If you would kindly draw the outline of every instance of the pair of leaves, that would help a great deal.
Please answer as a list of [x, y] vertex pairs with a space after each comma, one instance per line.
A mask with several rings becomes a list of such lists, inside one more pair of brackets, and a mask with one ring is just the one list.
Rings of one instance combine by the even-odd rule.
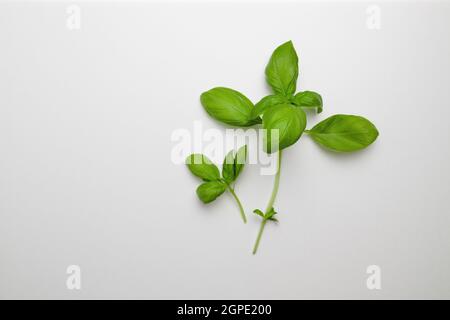
[[261, 99], [255, 106], [252, 110], [251, 115], [254, 118], [261, 116], [269, 109], [275, 107], [279, 105], [288, 104], [298, 107], [305, 108], [317, 108], [317, 113], [321, 113], [323, 110], [323, 102], [321, 97], [318, 93], [311, 91], [305, 91], [303, 92], [298, 92], [295, 96], [287, 97], [279, 95], [269, 95]]
[[204, 155], [200, 154], [192, 154], [186, 158], [186, 164], [191, 173], [205, 181], [197, 188], [196, 192], [201, 201], [205, 203], [209, 203], [213, 201], [222, 194], [229, 188], [229, 184], [235, 181], [244, 167], [247, 155], [247, 146], [243, 146], [236, 152], [232, 151], [228, 153], [224, 160], [222, 172], [222, 178], [218, 168], [211, 160]]
[[241, 172], [243, 168], [247, 158], [247, 146], [243, 146], [236, 152], [232, 149], [226, 156], [223, 163], [222, 172], [223, 179], [229, 184], [235, 181]]
[[255, 209], [253, 212], [259, 216], [263, 218], [263, 220], [269, 220], [277, 222], [279, 221], [273, 216], [277, 214], [278, 213], [274, 210], [273, 206], [268, 212], [264, 213], [260, 210], [259, 209]]

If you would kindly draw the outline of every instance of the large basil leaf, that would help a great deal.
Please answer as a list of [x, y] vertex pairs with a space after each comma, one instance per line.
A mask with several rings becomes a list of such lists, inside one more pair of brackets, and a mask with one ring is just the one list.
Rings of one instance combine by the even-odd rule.
[[217, 87], [203, 93], [200, 98], [203, 106], [208, 114], [215, 119], [230, 125], [246, 127], [261, 122], [257, 120], [252, 120], [251, 113], [254, 106], [252, 102], [249, 99], [239, 92], [232, 89], [221, 87]]
[[186, 164], [191, 172], [196, 176], [206, 181], [211, 181], [220, 179], [220, 174], [219, 170], [216, 165], [212, 163], [210, 159], [205, 156], [201, 154], [192, 154], [186, 158]]
[[289, 96], [295, 93], [298, 74], [298, 58], [292, 42], [288, 41], [275, 49], [265, 70], [267, 81], [276, 94], [280, 94], [285, 96]]
[[243, 146], [236, 152], [232, 149], [226, 156], [223, 163], [222, 175], [226, 182], [230, 183], [236, 180], [243, 168], [245, 164], [247, 156], [247, 146]]
[[378, 131], [374, 125], [368, 120], [362, 117], [353, 115], [345, 115], [339, 114], [330, 117], [315, 125], [311, 130], [307, 131], [315, 141], [321, 145], [333, 150], [343, 152], [347, 152], [356, 151], [365, 148], [375, 141], [378, 135]]
[[203, 183], [197, 188], [196, 192], [198, 196], [202, 202], [207, 203], [214, 201], [217, 197], [224, 193], [226, 189], [226, 185], [223, 183], [219, 181], [211, 181]]
[[251, 115], [252, 118], [256, 118], [263, 114], [266, 110], [274, 106], [282, 104], [285, 104], [289, 102], [287, 98], [283, 96], [279, 95], [269, 95], [260, 100], [255, 106], [252, 110]]
[[[286, 105], [280, 105], [275, 108], [268, 109], [264, 114], [263, 119], [263, 128], [267, 130], [267, 131], [264, 137], [264, 146], [266, 152], [271, 153], [285, 148], [295, 143], [300, 137], [306, 126], [306, 116], [303, 110], [294, 106], [284, 104]], [[273, 135], [272, 130], [278, 130], [278, 145], [275, 139], [277, 135]]]
[[305, 92], [300, 92], [295, 95], [293, 99], [293, 101], [296, 106], [308, 108], [317, 108], [317, 113], [321, 113], [323, 109], [323, 105], [322, 98], [318, 93], [311, 91], [303, 91]]

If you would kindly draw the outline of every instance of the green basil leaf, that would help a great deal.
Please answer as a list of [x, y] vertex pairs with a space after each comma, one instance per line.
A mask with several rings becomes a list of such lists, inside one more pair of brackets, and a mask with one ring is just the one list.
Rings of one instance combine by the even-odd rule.
[[233, 150], [228, 153], [225, 158], [223, 164], [222, 175], [226, 182], [230, 183], [236, 180], [243, 168], [245, 164], [247, 156], [247, 146], [245, 145], [236, 152]]
[[[268, 109], [264, 114], [263, 119], [263, 128], [267, 130], [264, 136], [264, 147], [266, 152], [271, 153], [288, 147], [296, 142], [300, 137], [306, 126], [306, 115], [302, 109], [289, 105], [280, 105], [275, 108]], [[278, 148], [273, 134], [272, 130], [278, 130]]]
[[294, 94], [296, 89], [296, 84], [298, 76], [298, 58], [292, 42], [288, 41], [275, 49], [265, 70], [267, 81], [275, 93], [287, 96]]
[[234, 167], [235, 155], [235, 150], [231, 150], [225, 157], [222, 167], [222, 176], [228, 184], [235, 180], [235, 171]]
[[254, 106], [252, 102], [249, 99], [239, 92], [232, 89], [221, 87], [217, 87], [205, 92], [201, 96], [201, 103], [208, 114], [215, 119], [230, 125], [246, 127], [261, 122], [251, 118], [251, 113]]
[[210, 181], [208, 182], [203, 183], [197, 188], [196, 192], [201, 201], [205, 203], [209, 203], [213, 201], [218, 197], [225, 192], [226, 188], [225, 184], [219, 181]]
[[247, 159], [247, 146], [245, 145], [238, 149], [238, 150], [236, 154], [234, 168], [235, 166], [235, 179], [237, 179], [237, 178], [243, 169]]
[[293, 99], [294, 104], [299, 107], [310, 108], [317, 108], [317, 113], [321, 113], [323, 109], [323, 104], [322, 97], [318, 93], [311, 91], [303, 91], [305, 92], [300, 92], [295, 95]]
[[253, 212], [257, 215], [261, 216], [263, 219], [265, 217], [263, 212], [261, 210], [257, 209], [253, 210]]
[[220, 174], [219, 170], [216, 165], [212, 163], [210, 159], [205, 156], [201, 154], [192, 154], [186, 158], [186, 164], [191, 172], [196, 176], [206, 181], [212, 181], [220, 179]]
[[375, 141], [378, 135], [378, 131], [374, 125], [368, 120], [362, 117], [353, 115], [345, 115], [339, 114], [330, 117], [315, 125], [311, 130], [307, 131], [315, 141], [321, 145], [333, 150], [341, 152], [347, 152], [356, 151], [365, 148]]
[[256, 118], [261, 115], [268, 109], [272, 107], [277, 105], [289, 103], [288, 99], [286, 97], [278, 95], [270, 95], [261, 99], [255, 106], [252, 110], [251, 115], [252, 118]]
[[265, 215], [265, 217], [264, 215], [265, 219], [274, 219], [276, 218], [272, 217], [278, 213], [274, 210], [273, 206]]

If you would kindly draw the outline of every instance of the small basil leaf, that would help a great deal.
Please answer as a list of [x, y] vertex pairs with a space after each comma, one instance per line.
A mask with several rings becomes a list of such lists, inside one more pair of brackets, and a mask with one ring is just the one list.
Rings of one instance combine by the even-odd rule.
[[205, 156], [201, 154], [192, 154], [186, 158], [186, 164], [191, 172], [196, 176], [206, 181], [212, 181], [220, 179], [220, 174], [219, 170], [216, 165], [215, 165]]
[[256, 208], [253, 212], [257, 215], [262, 217], [263, 218], [264, 218], [264, 214], [261, 210], [257, 209]]
[[[271, 153], [288, 147], [296, 142], [300, 137], [306, 126], [306, 116], [303, 110], [290, 105], [280, 105], [275, 108], [268, 109], [264, 114], [263, 119], [263, 128], [267, 130], [264, 136], [264, 148], [267, 153]], [[278, 130], [278, 134], [274, 136], [272, 130]], [[274, 140], [278, 136], [278, 141]]]
[[276, 219], [272, 217], [278, 213], [274, 210], [273, 206], [265, 215], [265, 217], [264, 215], [265, 219]]
[[261, 99], [255, 106], [252, 110], [251, 115], [252, 118], [256, 118], [261, 115], [268, 109], [272, 107], [280, 104], [284, 104], [289, 102], [287, 98], [283, 96], [277, 95], [270, 95]]
[[235, 180], [235, 171], [234, 167], [235, 155], [235, 151], [231, 150], [225, 157], [222, 167], [222, 176], [228, 184]]
[[293, 101], [296, 106], [308, 108], [317, 108], [317, 113], [321, 113], [323, 109], [323, 105], [322, 98], [318, 93], [311, 91], [303, 91], [305, 92], [300, 92], [295, 95], [293, 99]]
[[339, 114], [330, 117], [317, 124], [310, 130], [308, 132], [314, 140], [321, 145], [333, 150], [341, 152], [347, 152], [356, 151], [365, 148], [375, 141], [378, 135], [378, 131], [374, 125], [368, 120], [362, 117], [353, 115], [345, 115]]
[[298, 74], [298, 58], [292, 42], [288, 41], [275, 49], [265, 70], [267, 81], [275, 93], [287, 96], [291, 95], [295, 93]]
[[237, 178], [243, 169], [247, 159], [247, 146], [245, 145], [240, 148], [239, 148], [237, 152], [234, 161], [235, 179], [237, 179]]
[[226, 188], [225, 184], [218, 181], [210, 181], [208, 182], [203, 183], [197, 188], [196, 192], [201, 201], [205, 203], [208, 203], [213, 201], [218, 197], [225, 192]]
[[236, 180], [243, 168], [245, 164], [247, 156], [247, 146], [245, 145], [236, 152], [232, 149], [226, 156], [223, 163], [222, 174], [223, 177], [228, 184]]
[[249, 126], [261, 122], [251, 118], [251, 112], [254, 107], [253, 103], [249, 99], [239, 92], [232, 89], [221, 87], [217, 87], [205, 92], [201, 96], [201, 103], [208, 114], [215, 119], [230, 125], [237, 126]]

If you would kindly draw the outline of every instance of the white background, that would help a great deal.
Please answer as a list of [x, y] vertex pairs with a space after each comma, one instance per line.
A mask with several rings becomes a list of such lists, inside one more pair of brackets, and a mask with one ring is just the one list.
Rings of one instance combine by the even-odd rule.
[[[81, 30], [68, 30], [66, 24], [68, 3], [0, 3], [0, 298], [245, 298], [249, 299], [348, 298], [450, 298], [450, 238], [449, 231], [450, 125], [450, 5], [446, 2], [381, 2], [381, 30], [369, 30], [366, 25], [368, 3], [288, 3], [275, 1], [266, 3], [158, 3], [130, 2], [81, 3]], [[357, 154], [337, 155], [321, 149], [306, 136], [285, 152], [277, 207], [280, 223], [267, 225], [257, 256], [250, 255], [260, 221], [249, 213], [255, 208], [264, 208], [271, 192], [273, 176], [260, 176], [258, 165], [246, 166], [236, 188], [249, 214], [249, 224], [243, 224], [229, 194], [208, 205], [202, 205], [194, 193], [199, 182], [184, 166], [171, 163], [171, 133], [178, 128], [193, 129], [193, 120], [201, 120], [204, 127], [226, 129], [208, 117], [199, 103], [199, 93], [218, 85], [235, 88], [255, 101], [270, 92], [264, 81], [264, 68], [274, 47], [290, 39], [295, 43], [300, 59], [299, 89], [320, 91], [324, 100], [324, 113], [309, 116], [309, 127], [334, 113], [361, 114], [375, 123], [381, 134], [373, 146]], [[66, 289], [67, 265], [80, 265], [82, 272], [82, 289], [74, 292]], [[366, 288], [366, 266], [379, 265], [382, 271], [382, 289], [371, 291]]]

